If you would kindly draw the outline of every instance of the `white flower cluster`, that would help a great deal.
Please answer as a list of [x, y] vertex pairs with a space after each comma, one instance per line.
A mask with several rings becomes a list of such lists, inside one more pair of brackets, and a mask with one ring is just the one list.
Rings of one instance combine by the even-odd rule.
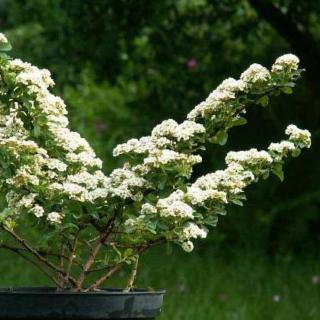
[[89, 202], [94, 203], [98, 200], [107, 204], [107, 199], [116, 197], [122, 199], [135, 199], [140, 196], [140, 190], [147, 184], [146, 180], [138, 176], [133, 172], [127, 169], [115, 169], [108, 178], [100, 171], [95, 171], [92, 175], [86, 171], [81, 171], [73, 175], [68, 175], [63, 182], [59, 183], [55, 182], [48, 186], [48, 189], [53, 197], [55, 198], [60, 195], [65, 195], [74, 200], [81, 202]]
[[188, 222], [183, 228], [181, 238], [185, 240], [195, 239], [200, 238], [206, 238], [207, 236], [208, 230], [205, 228], [201, 228], [196, 224], [192, 222]]
[[[44, 210], [42, 206], [41, 208], [41, 206], [37, 204], [35, 205], [31, 208], [29, 212], [33, 214], [38, 218], [41, 218], [44, 214]], [[60, 220], [59, 222], [61, 222]]]
[[[1, 190], [6, 196], [6, 205], [11, 219], [27, 213], [52, 225], [59, 225], [73, 217], [72, 209], [78, 206], [85, 215], [94, 206], [94, 216], [103, 216], [114, 208], [123, 210], [119, 220], [125, 222], [119, 226], [123, 232], [132, 234], [132, 241], [144, 240], [144, 234], [160, 236], [180, 244], [186, 252], [193, 251], [193, 239], [206, 238], [208, 231], [206, 226], [216, 224], [218, 214], [225, 214], [225, 206], [230, 203], [240, 203], [244, 198], [244, 191], [247, 186], [270, 172], [276, 173], [285, 157], [311, 145], [310, 133], [291, 124], [286, 131], [290, 139], [269, 146], [268, 152], [255, 149], [228, 153], [225, 160], [227, 165], [226, 170], [219, 170], [201, 177], [191, 184], [187, 182], [191, 175], [193, 166], [201, 162], [201, 157], [195, 153], [208, 141], [219, 143], [219, 134], [225, 134], [229, 128], [241, 122], [240, 115], [244, 110], [249, 95], [253, 92], [259, 98], [297, 76], [299, 59], [292, 55], [284, 55], [276, 60], [271, 73], [261, 65], [253, 64], [242, 74], [239, 80], [229, 78], [224, 81], [201, 103], [192, 110], [185, 121], [180, 124], [171, 119], [164, 121], [153, 129], [150, 136], [130, 140], [117, 146], [113, 152], [114, 156], [127, 155], [129, 159], [122, 169], [114, 169], [108, 177], [101, 171], [102, 163], [86, 140], [68, 128], [67, 110], [63, 100], [49, 92], [54, 83], [48, 70], [42, 70], [20, 60], [2, 60], [1, 68], [11, 81], [1, 83], [5, 92], [10, 92], [8, 105], [0, 105], [0, 152], [1, 162], [0, 170], [2, 178], [0, 182]], [[0, 43], [7, 43], [7, 39], [0, 33]], [[140, 208], [139, 215], [133, 216], [132, 209]]]
[[86, 140], [81, 137], [78, 133], [70, 131], [67, 127], [68, 123], [66, 107], [62, 99], [51, 94], [47, 89], [55, 84], [54, 83], [48, 70], [44, 69], [42, 70], [28, 63], [22, 62], [20, 59], [10, 60], [8, 69], [16, 74], [16, 81], [17, 85], [23, 85], [31, 96], [30, 99], [32, 105], [28, 108], [33, 121], [37, 128], [46, 132], [54, 147], [62, 148], [69, 155], [63, 160], [73, 163], [77, 163], [86, 167], [101, 167], [101, 160], [96, 158], [96, 155]]
[[[180, 124], [171, 119], [164, 121], [153, 129], [151, 135], [137, 139], [132, 139], [125, 143], [118, 145], [113, 152], [113, 156], [128, 155], [135, 159], [131, 168], [134, 172], [147, 178], [150, 173], [154, 173], [159, 168], [166, 172], [172, 172], [173, 167], [178, 171], [180, 175], [187, 178], [191, 175], [193, 166], [201, 162], [201, 157], [193, 153], [207, 141], [219, 141], [214, 139], [220, 130], [215, 130], [215, 121], [217, 121], [217, 126], [221, 131], [221, 127], [225, 126], [225, 131], [239, 121], [240, 113], [245, 111], [245, 104], [236, 100], [243, 94], [244, 98], [251, 90], [255, 90], [260, 87], [263, 93], [265, 89], [270, 90], [274, 83], [271, 79], [272, 75], [266, 68], [258, 64], [254, 64], [241, 74], [240, 80], [229, 78], [225, 80], [210, 94], [206, 100], [194, 108], [188, 115], [188, 119]], [[259, 153], [261, 160], [267, 164], [271, 161], [271, 157], [266, 153]], [[199, 196], [200, 192], [195, 188], [190, 190], [190, 195], [192, 193]], [[238, 162], [240, 163], [245, 154], [238, 154]], [[215, 193], [215, 196], [223, 199], [223, 195]], [[201, 192], [202, 197], [209, 197], [209, 195]], [[276, 61], [288, 60], [286, 56]], [[252, 157], [254, 150], [246, 156]], [[230, 153], [228, 158], [234, 162]], [[129, 158], [129, 164], [132, 158]], [[198, 119], [201, 123], [196, 122]]]
[[133, 153], [134, 154], [141, 154], [156, 153], [160, 150], [169, 147], [174, 147], [178, 141], [187, 141], [192, 138], [196, 135], [200, 135], [206, 132], [204, 126], [196, 122], [187, 120], [179, 125], [176, 121], [170, 119], [164, 121], [153, 129], [151, 136], [143, 137], [139, 139], [129, 139], [126, 143], [120, 144], [113, 150], [113, 155], [116, 156]]
[[300, 129], [295, 125], [292, 124], [287, 127], [285, 132], [289, 137], [289, 141], [293, 142], [296, 145], [301, 148], [310, 148], [311, 144], [311, 135], [309, 131]]
[[202, 161], [201, 156], [175, 151], [174, 149], [178, 142], [186, 142], [198, 135], [199, 136], [205, 134], [205, 129], [203, 125], [188, 120], [179, 125], [173, 120], [169, 119], [169, 120], [164, 121], [153, 129], [151, 136], [145, 137], [139, 139], [131, 139], [126, 143], [118, 145], [113, 152], [114, 157], [124, 154], [130, 154], [143, 155], [144, 157], [141, 164], [133, 168], [135, 171], [145, 175], [155, 168], [162, 168], [174, 165], [188, 166], [189, 175], [192, 171], [192, 166]]
[[[54, 85], [48, 70], [41, 70], [16, 58], [15, 60], [9, 60], [3, 68], [3, 72], [9, 73], [15, 80], [14, 87], [20, 90], [12, 90], [13, 94], [17, 94], [16, 100], [22, 100], [26, 102], [23, 106], [16, 102], [9, 108], [4, 105], [0, 105], [0, 148], [7, 157], [8, 161], [14, 163], [15, 169], [13, 174], [5, 180], [8, 189], [4, 191], [8, 194], [8, 205], [17, 216], [23, 211], [31, 213], [38, 218], [45, 217], [52, 225], [61, 223], [64, 215], [55, 211], [50, 210], [50, 202], [55, 209], [58, 202], [63, 212], [69, 200], [107, 205], [110, 198], [127, 199], [136, 199], [141, 196], [141, 191], [147, 185], [147, 181], [131, 170], [125, 168], [114, 170], [108, 178], [99, 170], [102, 166], [102, 162], [95, 154], [88, 142], [77, 133], [67, 128], [68, 123], [66, 107], [62, 99], [51, 94], [48, 88]], [[26, 108], [28, 120], [35, 130], [26, 130], [24, 122], [19, 116], [21, 108]], [[173, 156], [169, 157], [164, 154], [159, 156], [160, 162], [173, 161]], [[48, 204], [44, 207], [33, 200], [37, 198], [41, 199]], [[24, 196], [26, 190], [30, 190], [30, 200]], [[10, 195], [10, 189], [15, 190], [16, 198]]]
[[197, 155], [180, 153], [172, 150], [166, 149], [160, 150], [162, 149], [159, 149], [154, 152], [151, 152], [144, 160], [144, 164], [147, 166], [155, 168], [162, 166], [160, 165], [165, 165], [169, 163], [179, 162], [185, 164], [192, 166], [197, 163], [201, 163], [202, 159], [201, 156]]
[[299, 154], [301, 148], [311, 148], [311, 134], [308, 130], [304, 130], [300, 129], [295, 125], [292, 124], [287, 126], [285, 133], [289, 136], [288, 140], [282, 141], [279, 143], [271, 143], [268, 149], [270, 154], [275, 161], [281, 161], [282, 158], [286, 157], [291, 154], [291, 155], [295, 155]]
[[180, 241], [183, 241], [182, 242], [181, 246], [183, 250], [187, 252], [191, 252], [193, 250], [194, 246], [191, 240], [192, 239], [202, 238], [203, 239], [207, 237], [208, 230], [207, 229], [203, 227], [199, 227], [196, 223], [192, 222], [188, 222], [187, 224], [183, 226], [180, 236]]
[[[259, 85], [268, 86], [271, 78], [271, 75], [268, 69], [259, 64], [254, 63], [242, 73], [239, 80], [229, 78], [225, 80], [209, 95], [207, 99], [195, 107], [188, 115], [188, 119], [195, 121], [198, 118], [216, 118], [221, 115], [233, 113], [236, 114], [237, 110], [230, 111], [230, 103], [235, 102], [236, 98], [243, 92], [248, 93], [251, 88], [257, 84]], [[283, 59], [287, 63], [286, 55], [277, 59], [278, 62], [282, 63]], [[286, 71], [292, 71], [293, 67], [290, 69], [286, 69]]]
[[154, 206], [148, 203], [146, 203], [142, 205], [141, 210], [141, 215], [149, 215], [156, 214], [157, 212], [157, 208]]
[[229, 164], [234, 162], [243, 165], [243, 164], [250, 165], [256, 165], [258, 162], [261, 166], [265, 166], [271, 164], [273, 160], [269, 153], [265, 151], [258, 151], [257, 149], [253, 148], [247, 151], [240, 151], [236, 152], [232, 151], [227, 154], [226, 159], [226, 163]]
[[24, 211], [26, 211], [33, 214], [34, 215], [38, 218], [42, 217], [44, 213], [44, 211], [43, 207], [36, 203], [37, 199], [36, 200], [37, 194], [35, 193], [30, 193], [22, 196], [18, 194], [13, 191], [9, 191], [6, 196], [6, 197], [9, 207], [13, 210], [15, 214], [19, 214]]
[[271, 153], [276, 160], [280, 160], [282, 157], [286, 156], [291, 152], [295, 150], [296, 150], [295, 144], [289, 141], [282, 141], [279, 143], [271, 143], [269, 147], [268, 148], [269, 152]]
[[[225, 160], [228, 167], [224, 170], [219, 170], [201, 177], [188, 187], [186, 193], [180, 190], [176, 190], [167, 197], [158, 200], [155, 205], [147, 203], [142, 206], [141, 214], [137, 219], [141, 222], [146, 214], [158, 215], [164, 223], [169, 224], [170, 228], [174, 228], [177, 240], [185, 251], [190, 252], [193, 248], [192, 239], [206, 237], [207, 231], [196, 213], [205, 208], [206, 215], [223, 214], [225, 210], [219, 210], [229, 203], [244, 199], [244, 190], [250, 184], [258, 180], [258, 178], [267, 173], [272, 172], [275, 165], [281, 164], [284, 157], [288, 156], [289, 153], [306, 147], [310, 147], [310, 133], [306, 130], [299, 129], [295, 126], [291, 125], [285, 130], [289, 137], [289, 141], [283, 141], [279, 143], [271, 143], [267, 151], [259, 151], [256, 149], [251, 149], [247, 151], [229, 152]], [[131, 222], [135, 222], [133, 218]]]
[[60, 224], [62, 220], [62, 216], [61, 213], [57, 212], [50, 212], [47, 217], [47, 220], [52, 223], [59, 224]]
[[132, 171], [124, 168], [125, 169], [117, 169], [113, 171], [107, 181], [110, 187], [110, 192], [112, 196], [117, 197], [124, 199], [129, 199], [127, 198], [135, 199], [141, 196], [139, 192], [143, 187], [147, 186], [147, 181], [143, 178], [140, 177]]
[[156, 206], [159, 211], [159, 215], [163, 217], [170, 217], [174, 219], [174, 220], [189, 219], [193, 219], [193, 208], [187, 204], [186, 204], [184, 199], [185, 195], [181, 190], [174, 191], [169, 197], [162, 199], [158, 201]]
[[245, 71], [241, 74], [240, 79], [244, 81], [248, 84], [253, 83], [262, 83], [267, 82], [270, 80], [271, 76], [269, 70], [261, 65], [256, 63], [254, 63]]
[[215, 91], [225, 95], [228, 96], [228, 99], [233, 98], [235, 98], [238, 93], [245, 90], [247, 85], [243, 80], [236, 80], [232, 78], [227, 78], [217, 87]]
[[231, 162], [225, 170], [217, 170], [216, 172], [205, 175], [197, 179], [187, 190], [187, 196], [190, 202], [194, 205], [204, 205], [208, 200], [221, 204], [228, 203], [228, 199], [230, 195], [236, 195], [242, 193], [244, 188], [249, 184], [255, 180], [255, 175], [244, 167], [245, 163], [241, 165], [239, 163]]
[[232, 78], [229, 78], [224, 81], [208, 96], [206, 100], [202, 102], [193, 109], [187, 116], [188, 119], [193, 121], [200, 117], [205, 118], [210, 116], [216, 117], [218, 113], [223, 113], [226, 109], [227, 102], [231, 101], [236, 98], [237, 95], [242, 92], [246, 90], [246, 83], [241, 80], [236, 80]]
[[0, 43], [6, 44], [7, 42], [8, 44], [8, 41], [6, 37], [3, 33], [0, 33]]
[[298, 70], [299, 65], [299, 61], [300, 62], [298, 57], [292, 54], [286, 54], [282, 56], [276, 59], [276, 60], [272, 67], [272, 72], [281, 72], [285, 70], [291, 71], [295, 71]]
[[139, 154], [146, 154], [157, 149], [156, 141], [150, 137], [149, 136], [147, 137], [143, 137], [139, 139], [131, 139], [126, 142], [127, 143], [120, 144], [113, 149], [113, 154], [114, 156], [118, 156], [124, 154], [128, 154], [132, 153]]
[[201, 134], [205, 132], [205, 127], [202, 125], [193, 121], [186, 120], [179, 125], [176, 121], [170, 119], [164, 121], [153, 129], [151, 136], [157, 138], [166, 137], [175, 141], [182, 141], [180, 140], [187, 141], [192, 137], [197, 134]]

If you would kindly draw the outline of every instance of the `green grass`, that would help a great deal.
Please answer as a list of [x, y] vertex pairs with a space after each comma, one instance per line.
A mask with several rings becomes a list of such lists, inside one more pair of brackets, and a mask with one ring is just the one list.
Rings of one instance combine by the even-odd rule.
[[[150, 283], [156, 287], [165, 287], [167, 291], [162, 315], [159, 320], [206, 320], [210, 319], [227, 320], [275, 319], [288, 320], [299, 319], [303, 320], [320, 319], [320, 284], [315, 284], [316, 276], [320, 275], [320, 263], [314, 259], [302, 259], [296, 260], [289, 257], [277, 259], [273, 261], [262, 254], [254, 253], [247, 254], [243, 253], [231, 256], [226, 253], [223, 258], [218, 258], [212, 250], [207, 249], [198, 254], [171, 256], [162, 256], [158, 254], [148, 258], [148, 266], [140, 275], [138, 283], [143, 287]], [[279, 302], [275, 301], [279, 297]]]
[[[158, 320], [206, 320], [210, 319], [227, 320], [251, 320], [260, 319], [303, 320], [320, 319], [320, 282], [316, 276], [320, 276], [320, 260], [313, 258], [295, 258], [289, 255], [272, 259], [261, 253], [249, 253], [241, 252], [236, 254], [228, 253], [219, 254], [216, 250], [205, 248], [191, 254], [185, 254], [179, 251], [169, 255], [166, 251], [160, 249], [147, 255], [141, 262], [142, 266], [137, 283], [139, 287], [165, 288], [167, 290], [162, 314]], [[10, 256], [2, 254], [0, 267], [1, 277], [0, 286], [35, 285], [43, 285], [47, 284], [43, 277], [31, 267], [26, 267], [25, 263], [19, 259], [14, 259]]]

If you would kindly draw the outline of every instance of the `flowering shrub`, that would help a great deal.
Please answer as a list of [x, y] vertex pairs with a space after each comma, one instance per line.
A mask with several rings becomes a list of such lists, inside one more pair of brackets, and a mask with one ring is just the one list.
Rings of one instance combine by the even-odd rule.
[[[195, 239], [207, 237], [209, 227], [216, 226], [219, 215], [226, 215], [226, 206], [230, 204], [242, 205], [245, 198], [245, 187], [272, 173], [283, 179], [282, 165], [287, 156], [297, 156], [302, 148], [309, 148], [311, 144], [309, 132], [290, 125], [286, 128], [287, 139], [277, 143], [271, 143], [266, 152], [253, 149], [247, 151], [229, 152], [225, 158], [226, 168], [207, 174], [191, 182], [193, 166], [201, 162], [200, 152], [204, 150], [207, 143], [226, 144], [229, 128], [247, 123], [244, 116], [247, 107], [256, 105], [267, 106], [270, 96], [291, 92], [301, 72], [298, 58], [290, 53], [276, 60], [270, 71], [259, 64], [252, 64], [241, 76], [239, 80], [229, 78], [222, 82], [207, 98], [189, 113], [186, 120], [180, 124], [173, 120], [166, 120], [154, 128], [149, 136], [130, 140], [114, 149], [113, 155], [124, 159], [124, 165], [107, 175], [101, 171], [102, 163], [85, 139], [68, 128], [67, 109], [62, 99], [49, 92], [54, 83], [48, 70], [43, 70], [17, 59], [12, 59], [4, 53], [11, 47], [5, 36], [1, 34], [0, 39], [0, 99], [0, 161], [2, 205], [0, 220], [3, 233], [2, 247], [14, 251], [38, 266], [61, 288], [71, 287], [79, 291], [94, 290], [125, 265], [133, 265], [127, 287], [128, 291], [132, 288], [139, 257], [144, 251], [157, 244], [171, 242], [180, 245], [187, 253], [193, 250]], [[96, 275], [95, 281], [85, 281], [93, 271]], [[36, 236], [29, 235], [31, 228]]]

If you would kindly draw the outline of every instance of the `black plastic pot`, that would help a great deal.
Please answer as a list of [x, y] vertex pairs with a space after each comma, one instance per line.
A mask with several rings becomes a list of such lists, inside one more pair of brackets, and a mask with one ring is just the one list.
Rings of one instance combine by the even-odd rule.
[[163, 301], [164, 291], [156, 291], [136, 290], [132, 292], [125, 292], [119, 289], [102, 289], [96, 292], [78, 293], [67, 291], [58, 291], [54, 288], [2, 288], [0, 291], [0, 319], [13, 320], [13, 319], [38, 320], [79, 320], [84, 319], [107, 320], [125, 319], [129, 320], [138, 319], [153, 319], [160, 314]]

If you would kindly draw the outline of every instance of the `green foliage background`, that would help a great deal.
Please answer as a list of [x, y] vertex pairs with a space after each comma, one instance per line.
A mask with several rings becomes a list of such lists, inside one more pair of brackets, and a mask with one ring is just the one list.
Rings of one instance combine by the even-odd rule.
[[[0, 0], [1, 31], [6, 33], [14, 47], [13, 55], [51, 70], [57, 85], [55, 90], [65, 99], [69, 107], [71, 125], [87, 138], [104, 161], [107, 172], [119, 164], [112, 158], [111, 151], [116, 144], [130, 138], [148, 134], [154, 125], [167, 118], [181, 120], [189, 110], [203, 99], [225, 78], [230, 76], [237, 77], [249, 64], [256, 62], [269, 66], [277, 56], [290, 52], [297, 54], [306, 70], [293, 95], [276, 98], [269, 109], [256, 108], [248, 112], [248, 124], [243, 127], [232, 129], [227, 146], [210, 148], [203, 164], [195, 171], [195, 176], [222, 166], [225, 151], [253, 147], [264, 148], [269, 141], [278, 139], [287, 124], [293, 123], [309, 129], [313, 135], [313, 145], [311, 149], [287, 165], [284, 184], [273, 178], [250, 189], [246, 206], [229, 210], [229, 214], [199, 247], [215, 246], [219, 249], [229, 248], [241, 252], [263, 252], [270, 258], [291, 253], [299, 259], [307, 253], [313, 257], [319, 256], [320, 234], [320, 168], [318, 159], [320, 150], [319, 138], [320, 134], [320, 2], [316, 0], [300, 1], [294, 0], [129, 0], [27, 0]], [[202, 263], [200, 250], [197, 254], [198, 262]], [[243, 261], [241, 254], [237, 254], [239, 261]], [[157, 261], [157, 255], [153, 255], [152, 261]], [[243, 319], [230, 316], [225, 319]], [[294, 316], [290, 319], [300, 319]]]

